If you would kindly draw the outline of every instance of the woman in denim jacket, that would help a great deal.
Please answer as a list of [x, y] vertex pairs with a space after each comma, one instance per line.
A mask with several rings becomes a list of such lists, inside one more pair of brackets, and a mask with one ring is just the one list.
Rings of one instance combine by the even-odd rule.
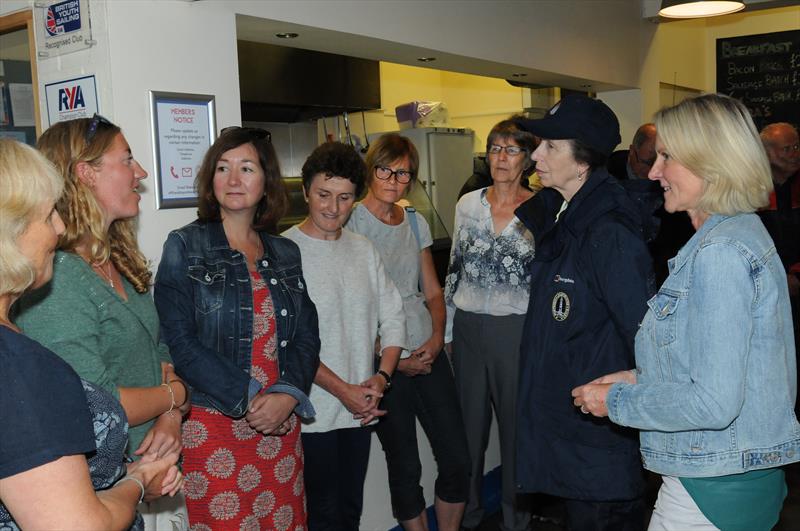
[[800, 460], [800, 427], [793, 412], [797, 380], [792, 325], [786, 279], [775, 246], [754, 211], [766, 203], [772, 185], [768, 162], [750, 115], [743, 105], [730, 97], [711, 94], [690, 99], [656, 114], [658, 158], [648, 177], [662, 184], [667, 212], [687, 211], [697, 232], [669, 263], [670, 275], [656, 296], [648, 302], [649, 307], [636, 338], [637, 370], [611, 374], [573, 390], [574, 402], [585, 413], [608, 417], [617, 424], [641, 429], [641, 456], [645, 467], [664, 477], [649, 529], [770, 529], [776, 524], [787, 491], [781, 466]]
[[293, 528], [306, 525], [299, 417], [311, 417], [315, 413], [307, 396], [319, 362], [318, 313], [306, 292], [299, 251], [292, 241], [272, 235], [287, 202], [274, 149], [265, 130], [235, 127], [226, 129], [205, 156], [197, 178], [199, 197], [199, 220], [169, 234], [157, 274], [154, 294], [164, 338], [170, 348], [177, 371], [193, 389], [192, 401], [195, 408], [184, 424], [184, 470], [188, 479], [186, 487], [190, 524], [204, 524], [212, 528], [250, 525], [265, 528]]

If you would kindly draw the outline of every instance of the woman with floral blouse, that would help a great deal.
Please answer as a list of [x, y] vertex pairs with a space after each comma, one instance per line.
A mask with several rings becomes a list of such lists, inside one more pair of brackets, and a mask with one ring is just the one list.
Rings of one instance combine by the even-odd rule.
[[466, 528], [477, 527], [484, 516], [480, 497], [485, 454], [491, 424], [493, 404], [498, 423], [502, 466], [502, 504], [504, 528], [511, 530], [526, 529], [530, 515], [516, 503], [514, 472], [516, 387], [520, 341], [528, 302], [530, 278], [527, 267], [534, 255], [533, 236], [514, 215], [515, 209], [535, 193], [520, 182], [534, 171], [530, 155], [536, 147], [533, 135], [521, 130], [509, 119], [495, 125], [488, 137], [486, 151], [493, 182], [491, 186], [468, 193], [459, 200], [456, 209], [452, 248], [445, 290], [447, 310], [446, 342], [451, 348], [457, 386], [472, 464], [469, 497], [462, 524]]

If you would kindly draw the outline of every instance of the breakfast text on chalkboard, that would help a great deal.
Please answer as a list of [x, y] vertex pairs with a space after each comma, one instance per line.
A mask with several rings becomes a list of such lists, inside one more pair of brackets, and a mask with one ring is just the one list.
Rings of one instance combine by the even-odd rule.
[[717, 80], [717, 92], [729, 95], [739, 99], [749, 108], [758, 129], [769, 123], [780, 122], [789, 122], [797, 125], [800, 120], [800, 30], [773, 33], [721, 39], [716, 40]]

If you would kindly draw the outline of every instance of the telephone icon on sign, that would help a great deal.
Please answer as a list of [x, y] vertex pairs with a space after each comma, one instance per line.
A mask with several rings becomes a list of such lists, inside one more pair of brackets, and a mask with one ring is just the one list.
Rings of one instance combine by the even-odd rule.
[[178, 179], [179, 177], [179, 176], [176, 172], [174, 166], [170, 166], [170, 172], [173, 178]]

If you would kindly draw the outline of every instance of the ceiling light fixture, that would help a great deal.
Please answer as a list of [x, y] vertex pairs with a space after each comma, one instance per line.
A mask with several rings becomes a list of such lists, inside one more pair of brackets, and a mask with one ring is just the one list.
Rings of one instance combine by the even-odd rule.
[[666, 18], [696, 18], [709, 17], [723, 15], [737, 12], [745, 8], [745, 4], [741, 1], [698, 0], [662, 0], [659, 15]]
[[436, 60], [436, 57], [418, 57], [417, 60], [421, 62], [431, 62]]
[[282, 39], [293, 39], [298, 37], [299, 35], [298, 33], [288, 32], [281, 32], [283, 33], [279, 33], [275, 34], [276, 37]]
[[520, 78], [525, 77], [528, 75], [525, 73], [521, 73], [517, 72], [510, 75], [515, 78]]

